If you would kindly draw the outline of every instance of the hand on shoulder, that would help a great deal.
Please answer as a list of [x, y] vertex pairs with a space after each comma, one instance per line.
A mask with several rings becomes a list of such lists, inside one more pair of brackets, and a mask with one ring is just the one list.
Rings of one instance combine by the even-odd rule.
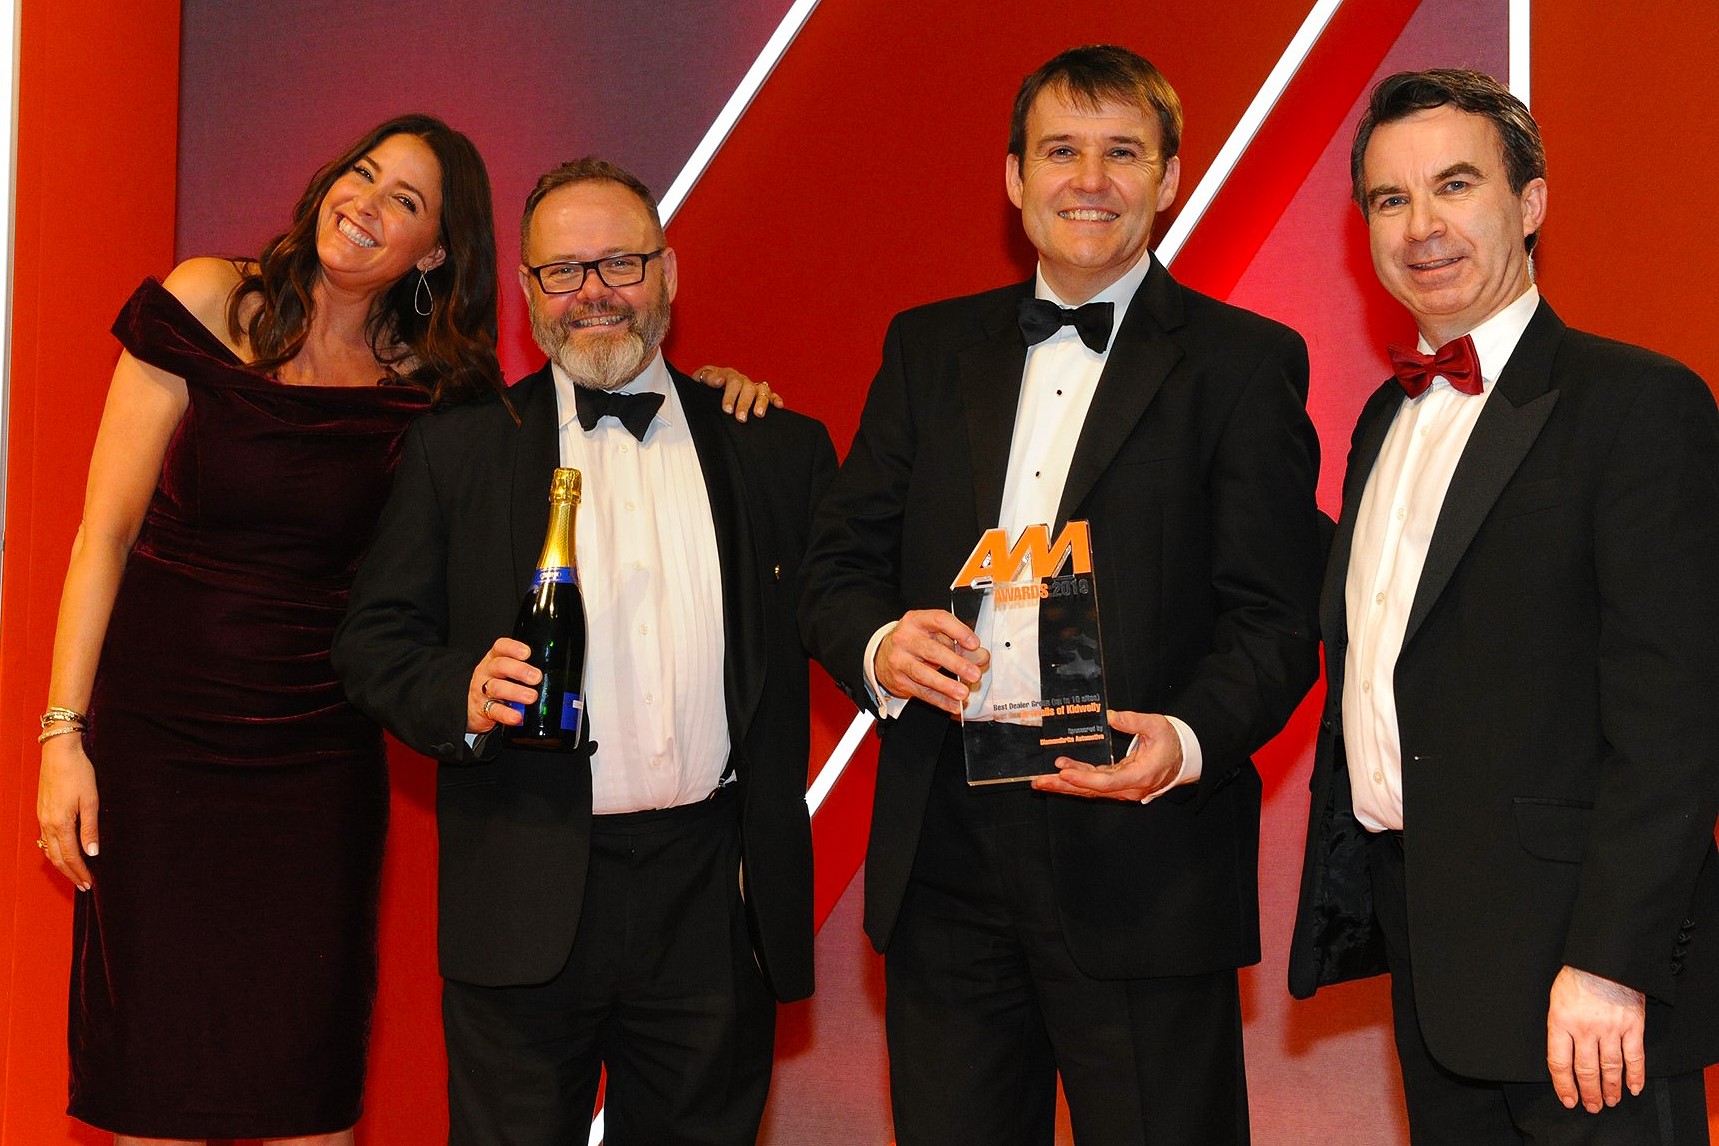
[[722, 409], [743, 424], [748, 420], [749, 413], [761, 418], [773, 407], [781, 408], [785, 405], [782, 396], [774, 391], [768, 382], [753, 380], [734, 368], [706, 365], [693, 372], [691, 377], [709, 387], [723, 390]]

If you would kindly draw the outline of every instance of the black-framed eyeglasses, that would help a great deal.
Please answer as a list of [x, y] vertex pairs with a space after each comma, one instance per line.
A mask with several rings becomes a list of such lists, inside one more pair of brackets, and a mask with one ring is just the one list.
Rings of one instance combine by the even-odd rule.
[[616, 254], [590, 261], [557, 261], [527, 268], [545, 294], [563, 294], [578, 291], [583, 285], [589, 272], [595, 271], [603, 285], [612, 289], [638, 284], [643, 281], [649, 261], [662, 255], [667, 248], [663, 247], [649, 252]]

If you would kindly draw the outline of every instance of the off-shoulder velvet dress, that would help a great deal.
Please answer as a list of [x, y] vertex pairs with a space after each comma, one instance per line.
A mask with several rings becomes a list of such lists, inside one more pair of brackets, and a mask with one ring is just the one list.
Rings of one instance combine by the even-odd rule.
[[410, 386], [332, 387], [287, 385], [250, 371], [153, 278], [137, 289], [113, 329], [133, 356], [185, 378], [189, 400], [118, 593], [96, 674], [87, 743], [99, 791], [101, 854], [90, 862], [94, 890], [76, 897], [69, 1031], [71, 1115], [116, 1133], [173, 1138], [298, 1136], [340, 1130], [358, 1119], [376, 971], [376, 912], [388, 794], [380, 730], [349, 706], [328, 660], [331, 637], [386, 495], [405, 425], [426, 406], [424, 393]]

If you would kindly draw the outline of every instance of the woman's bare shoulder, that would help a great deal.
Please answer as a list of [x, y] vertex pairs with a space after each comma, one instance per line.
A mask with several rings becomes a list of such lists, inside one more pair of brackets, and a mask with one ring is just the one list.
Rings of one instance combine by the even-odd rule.
[[249, 265], [218, 257], [194, 257], [181, 262], [163, 281], [163, 286], [171, 293], [212, 333], [242, 358], [248, 358], [243, 349], [243, 338], [236, 339], [231, 335], [228, 322], [228, 306], [233, 293], [241, 281]]

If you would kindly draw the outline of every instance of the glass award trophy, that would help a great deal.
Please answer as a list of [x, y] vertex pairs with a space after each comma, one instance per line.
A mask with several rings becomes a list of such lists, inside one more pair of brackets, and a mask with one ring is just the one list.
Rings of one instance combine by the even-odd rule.
[[1089, 524], [1072, 520], [1052, 543], [1048, 524], [1028, 525], [1013, 542], [1003, 528], [985, 532], [951, 587], [953, 614], [977, 632], [992, 658], [983, 678], [970, 695], [961, 720], [969, 785], [1011, 782], [1056, 772], [1055, 758], [1064, 756], [1101, 766], [1113, 764]]

